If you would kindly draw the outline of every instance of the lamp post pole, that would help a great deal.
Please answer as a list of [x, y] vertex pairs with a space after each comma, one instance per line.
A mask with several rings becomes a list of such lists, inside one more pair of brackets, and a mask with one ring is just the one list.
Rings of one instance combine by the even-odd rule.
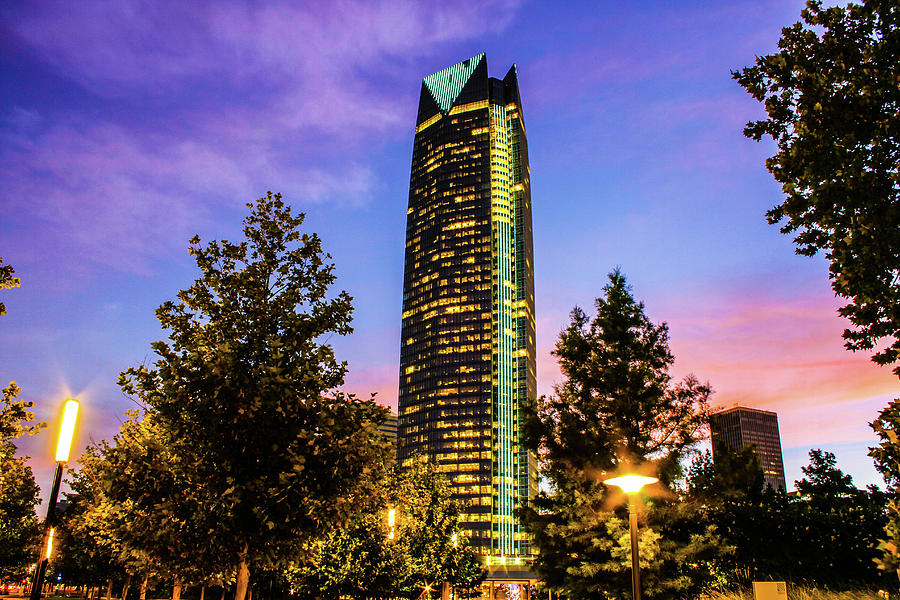
[[68, 460], [79, 404], [77, 400], [69, 398], [65, 404], [63, 418], [55, 458], [57, 463], [44, 525], [44, 538], [34, 573], [30, 593], [30, 600], [40, 600], [46, 568], [52, 551], [52, 539], [55, 522], [57, 501], [64, 465]]
[[641, 600], [640, 577], [639, 550], [637, 532], [637, 521], [636, 492], [627, 494], [629, 502], [629, 513], [632, 569], [632, 578], [633, 600]]
[[658, 478], [635, 475], [626, 475], [603, 480], [604, 484], [620, 487], [626, 494], [628, 498], [632, 570], [632, 582], [633, 600], [641, 600], [640, 579], [639, 549], [637, 533], [637, 494], [644, 485], [658, 482]]

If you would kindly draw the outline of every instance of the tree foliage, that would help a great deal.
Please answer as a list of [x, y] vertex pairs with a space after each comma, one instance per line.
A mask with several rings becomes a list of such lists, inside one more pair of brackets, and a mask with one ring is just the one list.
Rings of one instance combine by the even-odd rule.
[[[289, 571], [294, 594], [311, 598], [353, 598], [394, 597], [414, 599], [420, 597], [426, 584], [436, 585], [446, 581], [459, 590], [469, 590], [479, 586], [485, 575], [474, 552], [460, 533], [459, 524], [461, 506], [452, 497], [452, 488], [448, 480], [429, 464], [417, 464], [402, 473], [394, 473], [383, 483], [380, 496], [366, 504], [357, 504], [358, 510], [347, 525], [333, 528], [309, 543], [296, 558]], [[395, 512], [395, 526], [390, 540], [387, 513], [392, 507]]]
[[23, 435], [35, 435], [47, 426], [44, 422], [29, 424], [30, 421], [34, 421], [33, 402], [16, 399], [21, 390], [13, 380], [2, 392], [2, 398], [0, 398], [0, 440], [7, 441], [17, 438]]
[[16, 446], [7, 439], [1, 439], [0, 444], [0, 581], [4, 580], [8, 581], [24, 577], [28, 566], [34, 561], [40, 539], [40, 528], [35, 512], [35, 507], [39, 501], [39, 489], [35, 482], [31, 469], [25, 463], [25, 459], [16, 457]]
[[693, 460], [689, 469], [687, 481], [687, 494], [692, 498], [707, 502], [726, 497], [733, 498], [760, 497], [765, 488], [765, 482], [761, 459], [755, 445], [749, 445], [735, 451], [723, 447], [717, 450], [715, 462], [708, 451], [698, 456]]
[[[15, 277], [14, 278], [15, 269], [10, 265], [3, 265], [3, 260], [0, 256], [0, 290], [16, 287], [20, 286], [20, 279]], [[0, 316], [7, 314], [5, 303], [0, 302]]]
[[[118, 579], [124, 574], [124, 570], [103, 542], [99, 543], [85, 533], [84, 521], [86, 512], [91, 509], [88, 498], [75, 492], [65, 494], [65, 509], [61, 515], [57, 513], [54, 538], [54, 555], [51, 567], [55, 572], [59, 573], [67, 584], [94, 586], [106, 584], [114, 579]], [[84, 489], [82, 485], [74, 483], [70, 472], [69, 484]]]
[[[17, 399], [21, 390], [14, 381], [2, 390], [0, 401], [0, 579], [24, 577], [27, 565], [34, 560], [40, 536], [40, 529], [34, 507], [39, 503], [39, 489], [35, 482], [31, 468], [25, 464], [26, 458], [16, 456], [17, 449], [13, 440], [23, 435], [34, 435], [46, 427], [46, 423], [31, 423], [34, 419], [32, 402]], [[15, 271], [11, 265], [3, 266], [0, 257], [0, 290], [18, 286], [21, 281], [13, 276]], [[0, 301], [0, 316], [6, 315], [6, 306]]]
[[[604, 475], [625, 468], [651, 469], [667, 485], [680, 477], [680, 461], [701, 436], [710, 388], [692, 376], [673, 383], [668, 371], [675, 359], [669, 350], [667, 325], [652, 323], [645, 314], [643, 304], [635, 301], [623, 274], [617, 270], [610, 274], [603, 296], [595, 301], [596, 315], [590, 319], [579, 307], [573, 310], [571, 324], [561, 333], [554, 352], [565, 378], [551, 397], [542, 397], [527, 412], [524, 428], [529, 445], [538, 452], [541, 474], [548, 481], [551, 490], [541, 493], [521, 512], [540, 552], [534, 566], [550, 587], [576, 594], [627, 593], [630, 588], [630, 551], [627, 516], [621, 507], [624, 499], [601, 483]], [[686, 552], [700, 551], [715, 533], [704, 528], [694, 532], [679, 526], [665, 496], [649, 501], [641, 514], [641, 559], [649, 594], [659, 597], [684, 592], [691, 584], [675, 562], [686, 560]]]
[[712, 524], [726, 551], [713, 556], [704, 568], [717, 575], [713, 578], [719, 587], [747, 586], [751, 581], [770, 578], [827, 585], [839, 590], [870, 583], [880, 578], [875, 564], [877, 540], [885, 523], [886, 495], [875, 488], [861, 490], [852, 485], [852, 479], [837, 468], [834, 454], [818, 450], [810, 451], [810, 464], [802, 469], [806, 477], [795, 483], [800, 495], [790, 496], [779, 490], [763, 489], [763, 478], [758, 456], [751, 446], [739, 452], [717, 453], [715, 465], [704, 455], [690, 468], [685, 505], [695, 507], [695, 520]]
[[400, 475], [397, 484], [392, 487], [390, 501], [399, 511], [399, 525], [396, 542], [405, 556], [406, 568], [404, 589], [408, 594], [415, 590], [421, 591], [421, 585], [425, 583], [448, 582], [454, 587], [465, 590], [474, 589], [486, 576], [474, 552], [460, 532], [459, 523], [464, 506], [452, 498], [453, 489], [450, 481], [431, 464], [418, 464], [407, 469]]
[[86, 552], [98, 562], [122, 569], [129, 574], [190, 582], [205, 583], [224, 567], [214, 539], [208, 533], [215, 530], [210, 522], [211, 516], [196, 492], [199, 488], [192, 466], [173, 453], [174, 444], [154, 413], [129, 412], [121, 429], [111, 444], [104, 441], [87, 449], [80, 459], [81, 468], [71, 474], [74, 505], [72, 514], [66, 514], [67, 529], [76, 542], [86, 546]]
[[895, 399], [884, 409], [879, 414], [878, 418], [870, 424], [880, 441], [879, 445], [870, 449], [869, 455], [874, 459], [875, 465], [886, 481], [890, 495], [887, 506], [887, 522], [879, 545], [880, 555], [877, 559], [880, 568], [886, 571], [896, 573], [900, 579], [900, 494], [900, 436], [900, 400]]
[[555, 389], [555, 395], [541, 398], [525, 425], [532, 445], [539, 451], [544, 473], [552, 482], [565, 480], [572, 476], [591, 479], [595, 472], [615, 471], [620, 465], [632, 465], [650, 460], [655, 462], [658, 474], [665, 482], [678, 476], [680, 460], [700, 437], [710, 388], [692, 376], [673, 384], [668, 371], [675, 360], [668, 347], [668, 328], [666, 324], [654, 325], [645, 314], [643, 303], [636, 302], [623, 274], [617, 270], [609, 274], [609, 282], [603, 289], [605, 296], [595, 300], [596, 314], [591, 320], [578, 306], [572, 312], [571, 323], [561, 334], [554, 351], [565, 379]]
[[136, 395], [155, 412], [169, 434], [172, 454], [194, 465], [198, 497], [210, 516], [210, 534], [223, 556], [237, 569], [237, 600], [243, 600], [250, 568], [269, 568], [331, 523], [342, 522], [351, 511], [351, 499], [368, 495], [369, 472], [382, 466], [389, 446], [376, 431], [388, 412], [371, 401], [329, 391], [342, 384], [347, 365], [336, 360], [326, 336], [350, 333], [351, 299], [345, 291], [329, 298], [328, 291], [336, 276], [318, 236], [299, 231], [305, 215], [293, 215], [280, 196], [271, 193], [251, 204], [243, 227], [243, 242], [213, 241], [203, 247], [198, 237], [192, 238], [190, 250], [202, 274], [192, 286], [178, 293], [178, 301], [166, 302], [155, 312], [170, 338], [152, 345], [159, 358], [153, 365], [130, 368], [119, 378], [124, 392]]
[[[768, 118], [748, 123], [743, 134], [757, 141], [768, 135], [777, 143], [777, 152], [765, 162], [787, 197], [766, 214], [770, 224], [782, 223], [781, 232], [794, 235], [797, 253], [810, 256], [822, 251], [830, 262], [829, 274], [835, 294], [850, 301], [838, 311], [853, 325], [843, 333], [848, 350], [876, 350], [872, 359], [879, 364], [893, 364], [900, 358], [900, 124], [900, 8], [894, 0], [868, 0], [861, 4], [824, 8], [819, 0], [809, 0], [801, 14], [803, 21], [783, 29], [778, 53], [757, 58], [755, 64], [732, 75], [756, 99], [764, 103]], [[882, 339], [887, 345], [877, 349]], [[900, 376], [900, 365], [893, 371]]]

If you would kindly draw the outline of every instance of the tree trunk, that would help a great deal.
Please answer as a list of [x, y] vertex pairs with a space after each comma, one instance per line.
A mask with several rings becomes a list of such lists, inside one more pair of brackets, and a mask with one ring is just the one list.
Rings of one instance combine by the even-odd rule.
[[243, 550], [240, 556], [240, 561], [237, 569], [236, 580], [236, 584], [234, 600], [245, 600], [250, 574], [247, 560], [248, 558], [248, 544], [245, 543]]
[[111, 596], [113, 584], [113, 581], [111, 577], [109, 580], [108, 578], [108, 583], [106, 593], [106, 600], [112, 600], [112, 596]]
[[139, 600], [146, 600], [146, 592], [149, 578], [149, 574], [145, 574], [143, 578], [141, 583], [140, 590]]
[[205, 584], [202, 584], [201, 587], [199, 600], [204, 600], [205, 596]]
[[181, 596], [182, 588], [182, 583], [180, 579], [176, 578], [174, 582], [173, 587], [172, 600], [180, 600]]
[[121, 596], [121, 600], [126, 600], [127, 596], [128, 590], [130, 586], [132, 578], [132, 576], [129, 572], [126, 577]]
[[224, 582], [222, 586], [221, 599], [219, 600], [225, 600], [226, 593], [226, 589], [224, 584]]

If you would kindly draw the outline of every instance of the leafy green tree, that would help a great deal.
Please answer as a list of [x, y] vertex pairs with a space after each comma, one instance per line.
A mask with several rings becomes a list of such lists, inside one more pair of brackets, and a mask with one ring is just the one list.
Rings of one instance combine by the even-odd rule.
[[721, 540], [731, 551], [721, 553], [710, 565], [713, 571], [720, 573], [723, 587], [748, 585], [753, 580], [772, 577], [797, 582], [814, 582], [838, 589], [846, 589], [878, 580], [878, 574], [875, 563], [877, 539], [885, 523], [886, 496], [876, 489], [860, 490], [837, 468], [834, 454], [814, 449], [810, 454], [810, 465], [802, 469], [806, 477], [795, 483], [802, 496], [796, 497], [769, 488], [763, 491], [758, 455], [751, 451], [717, 455], [717, 462], [691, 466], [688, 483], [688, 504], [698, 507], [697, 518], [714, 525]]
[[787, 197], [766, 215], [770, 224], [782, 223], [781, 232], [793, 235], [798, 254], [812, 256], [822, 251], [830, 262], [829, 274], [835, 294], [850, 301], [838, 311], [853, 324], [843, 334], [849, 350], [873, 350], [884, 340], [887, 345], [874, 352], [873, 361], [887, 366], [900, 359], [900, 277], [898, 271], [900, 248], [900, 177], [897, 166], [900, 153], [900, 88], [896, 85], [900, 74], [900, 11], [895, 0], [868, 0], [860, 4], [823, 8], [820, 0], [808, 0], [801, 21], [783, 29], [778, 53], [757, 58], [754, 65], [733, 73], [734, 78], [755, 98], [766, 105], [767, 119], [748, 123], [743, 134], [757, 141], [768, 135], [777, 143], [777, 153], [765, 162]]
[[[596, 300], [596, 314], [591, 320], [579, 307], [573, 310], [571, 324], [561, 333], [554, 352], [565, 378], [551, 397], [542, 397], [527, 412], [524, 428], [529, 445], [538, 453], [541, 473], [550, 485], [550, 491], [540, 493], [522, 513], [539, 551], [534, 567], [551, 588], [578, 595], [630, 593], [630, 551], [627, 514], [622, 506], [623, 498], [602, 483], [605, 474], [628, 468], [651, 470], [667, 485], [681, 477], [680, 461], [700, 438], [710, 389], [692, 376], [673, 384], [668, 371], [675, 359], [669, 350], [667, 325], [655, 325], [646, 317], [643, 304], [635, 301], [621, 271], [611, 272], [603, 297]], [[713, 535], [713, 531], [683, 532], [688, 539], [664, 538], [662, 520], [671, 514], [664, 509], [668, 501], [662, 496], [650, 501], [641, 512], [641, 562], [649, 594], [659, 597], [684, 592], [690, 584], [677, 569], [675, 548], [701, 548], [701, 539]], [[699, 535], [692, 544], [690, 535]]]
[[[16, 457], [17, 448], [13, 440], [23, 435], [34, 435], [46, 427], [46, 423], [28, 423], [34, 421], [33, 403], [16, 399], [21, 390], [13, 380], [3, 391], [0, 400], [0, 580], [24, 577], [27, 565], [33, 562], [41, 534], [34, 507], [39, 503], [39, 489], [35, 482], [31, 468], [25, 464], [26, 457]], [[20, 280], [13, 276], [15, 272], [11, 265], [3, 266], [0, 257], [0, 290], [19, 286]], [[0, 301], [0, 316], [7, 314], [5, 304]]]
[[761, 459], [755, 445], [749, 445], [738, 450], [718, 449], [715, 462], [708, 451], [696, 457], [690, 466], [687, 479], [687, 495], [696, 500], [707, 502], [727, 497], [736, 498], [760, 498], [765, 488], [765, 482]]
[[35, 482], [31, 469], [25, 463], [25, 459], [16, 457], [16, 446], [6, 438], [0, 441], [0, 580], [13, 580], [23, 578], [27, 572], [28, 565], [34, 562], [40, 540], [40, 529], [35, 508], [39, 501], [39, 489]]
[[828, 505], [850, 496], [859, 490], [853, 485], [851, 476], [843, 473], [836, 465], [836, 454], [818, 449], [814, 449], [809, 452], [810, 463], [801, 469], [805, 476], [804, 478], [795, 482], [796, 490], [803, 496], [807, 496], [813, 501]]
[[73, 514], [67, 516], [64, 527], [74, 547], [85, 545], [86, 554], [83, 558], [90, 561], [96, 570], [106, 570], [126, 576], [125, 589], [135, 574], [149, 576], [151, 569], [149, 558], [142, 548], [132, 545], [128, 530], [129, 526], [129, 508], [118, 503], [109, 497], [108, 492], [112, 484], [110, 479], [114, 469], [109, 455], [115, 452], [116, 446], [104, 442], [87, 447], [78, 460], [81, 468], [70, 472], [69, 482], [75, 493], [76, 506]]
[[870, 449], [869, 455], [873, 458], [877, 469], [883, 476], [888, 487], [889, 497], [887, 506], [888, 520], [885, 526], [884, 536], [878, 546], [881, 554], [877, 560], [879, 567], [887, 572], [894, 572], [900, 579], [900, 494], [900, 438], [897, 433], [900, 429], [900, 400], [895, 399], [884, 409], [879, 414], [878, 418], [870, 424], [880, 441], [879, 445]]
[[[359, 598], [384, 597], [419, 598], [426, 583], [433, 585], [447, 582], [462, 592], [479, 586], [486, 575], [474, 552], [460, 533], [459, 524], [461, 507], [452, 497], [452, 488], [448, 480], [429, 464], [417, 464], [401, 474], [395, 473], [381, 483], [381, 492], [377, 498], [360, 499], [359, 510], [347, 524], [333, 528], [310, 543], [297, 557], [289, 570], [289, 577], [295, 594], [310, 598]], [[390, 540], [387, 513], [392, 506], [395, 511], [394, 537]]]
[[452, 498], [452, 486], [449, 480], [430, 463], [418, 463], [408, 468], [400, 475], [398, 483], [393, 487], [390, 501], [399, 511], [399, 525], [396, 544], [403, 550], [407, 563], [404, 583], [401, 589], [410, 599], [421, 593], [421, 585], [448, 582], [452, 587], [462, 590], [469, 590], [479, 586], [486, 576], [474, 552], [460, 532], [459, 523], [463, 506]]
[[293, 595], [303, 598], [362, 598], [394, 596], [398, 583], [404, 576], [404, 555], [387, 539], [383, 505], [380, 511], [370, 506], [366, 511], [354, 516], [344, 526], [332, 528], [307, 544], [303, 551], [287, 570], [288, 579], [291, 584]]
[[152, 344], [158, 359], [153, 365], [130, 368], [119, 379], [124, 392], [136, 395], [157, 413], [163, 426], [169, 431], [173, 453], [195, 466], [198, 496], [210, 515], [211, 537], [236, 571], [235, 600], [244, 600], [251, 569], [270, 569], [296, 553], [298, 547], [333, 523], [343, 522], [350, 513], [352, 498], [368, 495], [369, 472], [381, 466], [390, 447], [376, 431], [388, 413], [372, 401], [329, 391], [342, 384], [347, 365], [337, 361], [327, 337], [351, 333], [351, 297], [344, 291], [329, 299], [328, 291], [336, 276], [318, 236], [299, 231], [305, 215], [294, 216], [278, 194], [271, 193], [249, 205], [241, 242], [213, 241], [205, 246], [194, 236], [190, 249], [202, 276], [178, 295], [178, 301], [166, 302], [155, 312], [171, 341]]
[[885, 494], [873, 486], [862, 491], [853, 484], [851, 476], [845, 474], [837, 467], [835, 454], [815, 449], [809, 452], [810, 464], [801, 469], [806, 477], [796, 482], [796, 489], [807, 501], [803, 503], [810, 513], [803, 537], [810, 548], [816, 548], [815, 561], [809, 565], [818, 581], [859, 582], [875, 581], [878, 577], [876, 562], [878, 555], [877, 546], [887, 521], [885, 514], [887, 499]]
[[54, 558], [51, 566], [54, 571], [62, 574], [62, 580], [68, 584], [105, 587], [110, 595], [113, 579], [119, 579], [124, 572], [110, 552], [105, 552], [103, 547], [80, 531], [85, 512], [89, 508], [87, 498], [78, 493], [70, 492], [65, 495], [66, 509], [57, 518], [55, 529]]
[[9, 441], [23, 435], [35, 435], [48, 425], [42, 422], [32, 424], [28, 423], [34, 420], [34, 415], [30, 409], [34, 406], [33, 402], [18, 400], [17, 397], [21, 390], [13, 381], [2, 391], [2, 399], [0, 399], [0, 440]]
[[23, 435], [33, 435], [46, 427], [46, 423], [32, 423], [34, 416], [31, 410], [33, 403], [16, 399], [21, 389], [12, 381], [2, 392], [0, 403], [0, 579], [10, 579], [24, 577], [28, 565], [34, 561], [40, 541], [40, 529], [35, 509], [39, 501], [39, 488], [36, 484], [31, 468], [25, 464], [26, 457], [16, 457], [17, 448], [13, 440]]
[[72, 473], [72, 486], [79, 501], [68, 520], [68, 529], [74, 540], [86, 546], [87, 554], [98, 561], [120, 565], [127, 573], [145, 578], [174, 579], [177, 597], [181, 582], [203, 583], [225, 567], [208, 532], [212, 529], [211, 518], [197, 493], [196, 477], [191, 463], [183, 461], [172, 451], [173, 441], [155, 414], [129, 410], [127, 418], [112, 444], [104, 442], [89, 448], [82, 457], [80, 470]]

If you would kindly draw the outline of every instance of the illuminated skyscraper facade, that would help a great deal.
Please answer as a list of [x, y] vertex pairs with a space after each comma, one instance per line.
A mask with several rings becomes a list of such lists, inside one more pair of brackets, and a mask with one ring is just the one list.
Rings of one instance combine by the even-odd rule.
[[472, 545], [492, 564], [517, 564], [528, 555], [528, 540], [514, 515], [515, 507], [536, 493], [536, 462], [520, 441], [520, 406], [536, 394], [534, 299], [530, 179], [525, 131], [515, 65], [502, 80], [488, 77], [486, 57], [482, 54], [426, 77], [422, 84], [413, 149], [406, 237], [399, 401], [399, 460], [405, 467], [418, 460], [432, 462], [452, 480], [456, 497], [466, 505], [462, 526]]

